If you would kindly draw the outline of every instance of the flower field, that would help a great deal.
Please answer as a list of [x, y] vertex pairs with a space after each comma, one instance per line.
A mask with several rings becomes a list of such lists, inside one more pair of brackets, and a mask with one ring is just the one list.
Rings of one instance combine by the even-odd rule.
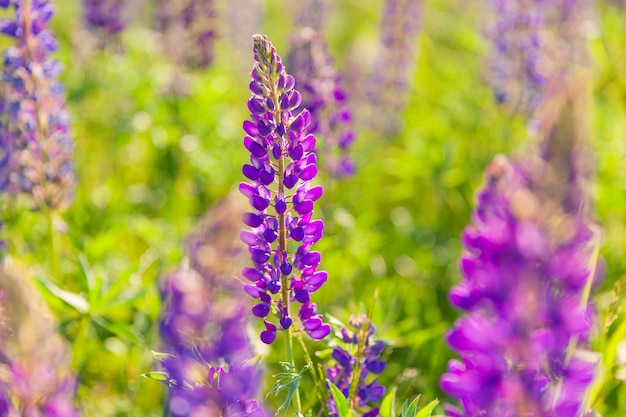
[[0, 416], [257, 417], [269, 416], [394, 417], [622, 417], [626, 415], [626, 296], [626, 82], [626, 4], [619, 0], [302, 0], [0, 0], [0, 47], [4, 53], [0, 97]]

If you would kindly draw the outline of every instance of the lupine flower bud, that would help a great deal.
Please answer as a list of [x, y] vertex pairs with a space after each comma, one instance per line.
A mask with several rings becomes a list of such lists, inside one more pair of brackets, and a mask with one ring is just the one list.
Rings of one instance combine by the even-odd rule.
[[4, 158], [0, 177], [5, 178], [4, 191], [12, 194], [23, 193], [32, 197], [38, 207], [45, 206], [55, 209], [66, 207], [72, 201], [75, 185], [75, 175], [72, 157], [73, 144], [69, 134], [69, 116], [65, 106], [64, 88], [57, 78], [61, 70], [58, 63], [47, 56], [57, 49], [57, 43], [47, 26], [54, 10], [47, 0], [13, 0], [3, 7], [10, 5], [15, 9], [15, 18], [1, 21], [0, 32], [16, 39], [17, 45], [4, 52], [2, 120], [0, 127], [3, 144]]
[[76, 378], [70, 371], [70, 358], [68, 345], [59, 333], [51, 312], [44, 308], [45, 303], [38, 295], [38, 291], [32, 286], [26, 273], [12, 264], [12, 259], [6, 258], [0, 272], [0, 415], [11, 417], [27, 416], [38, 417], [75, 417], [79, 415], [73, 403], [76, 389]]
[[[249, 200], [253, 211], [244, 214], [243, 221], [251, 229], [242, 231], [241, 239], [248, 245], [253, 267], [242, 270], [243, 276], [251, 282], [244, 290], [259, 301], [252, 311], [257, 317], [265, 319], [266, 330], [260, 336], [265, 343], [270, 343], [275, 339], [277, 328], [288, 329], [295, 319], [290, 310], [290, 303], [296, 301], [302, 304], [297, 317], [308, 334], [315, 339], [322, 339], [330, 333], [330, 326], [323, 323], [314, 303], [310, 303], [310, 294], [318, 290], [327, 278], [327, 272], [317, 270], [321, 257], [319, 252], [312, 251], [312, 245], [321, 238], [324, 224], [321, 220], [312, 220], [314, 202], [322, 195], [322, 187], [310, 185], [317, 173], [315, 149], [316, 137], [307, 133], [312, 119], [307, 109], [297, 113], [293, 112], [300, 104], [300, 93], [296, 91], [294, 78], [286, 73], [280, 57], [265, 35], [255, 35], [253, 52], [255, 61], [250, 88], [252, 95], [247, 104], [252, 119], [242, 123], [245, 133], [244, 144], [250, 153], [250, 164], [244, 165], [243, 172], [250, 183], [240, 183], [240, 190]], [[278, 320], [279, 326], [267, 319], [271, 312]]]
[[216, 16], [214, 0], [158, 0], [156, 21], [158, 29], [164, 34], [166, 45], [166, 52], [176, 64], [185, 64], [192, 67], [201, 68], [209, 66], [213, 60], [215, 33], [215, 20]]
[[531, 115], [545, 98], [546, 90], [551, 84], [562, 83], [570, 72], [588, 63], [588, 59], [585, 44], [585, 26], [589, 27], [591, 4], [590, 0], [564, 0], [554, 1], [532, 0], [492, 0], [490, 3], [492, 10], [488, 20], [490, 24], [487, 29], [487, 35], [493, 45], [488, 64], [489, 68], [489, 81], [498, 102], [505, 103], [527, 115]]
[[452, 360], [440, 381], [442, 389], [461, 401], [462, 410], [450, 408], [450, 415], [471, 417], [522, 416], [586, 416], [592, 414], [586, 409], [585, 394], [595, 375], [595, 357], [588, 349], [593, 313], [589, 293], [596, 280], [598, 233], [584, 205], [588, 199], [581, 198], [583, 173], [577, 165], [578, 139], [561, 123], [571, 121], [566, 107], [559, 121], [540, 146], [539, 158], [530, 158], [514, 164], [501, 155], [488, 167], [486, 184], [479, 194], [472, 225], [464, 231], [463, 240], [467, 253], [460, 259], [464, 280], [450, 291], [450, 303], [467, 313], [447, 334], [447, 343], [461, 355], [461, 360]]
[[[331, 368], [327, 370], [327, 375], [330, 381], [340, 389], [347, 399], [350, 395], [350, 391], [356, 377], [357, 379], [354, 406], [369, 417], [375, 417], [379, 415], [379, 408], [378, 404], [385, 392], [385, 387], [379, 383], [377, 378], [372, 375], [378, 375], [384, 371], [386, 363], [379, 358], [385, 349], [383, 341], [373, 341], [375, 330], [373, 324], [364, 316], [360, 317], [350, 317], [350, 329], [344, 327], [341, 331], [341, 339], [345, 348], [335, 347], [332, 353], [332, 357], [337, 363]], [[328, 403], [329, 416], [334, 417], [338, 416], [335, 401], [331, 397]]]
[[125, 23], [121, 17], [121, 0], [84, 0], [84, 16], [88, 27], [94, 30], [100, 31], [109, 36], [119, 33], [124, 27]]
[[412, 75], [416, 65], [416, 61], [418, 41], [417, 37], [421, 28], [423, 0], [385, 0], [380, 30], [381, 34], [381, 51], [370, 84], [372, 88], [371, 98], [372, 120], [376, 129], [385, 133], [396, 133], [400, 128], [400, 117], [406, 105], [407, 98], [410, 91]]
[[310, 27], [303, 27], [291, 36], [291, 51], [288, 57], [288, 66], [293, 69], [293, 75], [296, 80], [296, 87], [302, 94], [301, 103], [297, 110], [308, 109], [311, 115], [311, 124], [308, 132], [315, 134], [324, 140], [321, 156], [324, 164], [332, 175], [336, 177], [342, 177], [354, 174], [354, 165], [348, 154], [348, 149], [355, 139], [355, 133], [351, 125], [352, 116], [348, 104], [348, 95], [341, 85], [341, 78], [335, 71], [330, 53], [325, 41], [320, 34]]

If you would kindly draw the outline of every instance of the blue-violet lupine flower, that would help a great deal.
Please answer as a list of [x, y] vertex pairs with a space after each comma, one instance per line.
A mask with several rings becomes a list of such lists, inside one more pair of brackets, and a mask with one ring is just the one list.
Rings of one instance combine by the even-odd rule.
[[218, 296], [220, 288], [209, 288], [201, 275], [189, 267], [177, 271], [162, 282], [161, 290], [164, 306], [160, 321], [160, 332], [166, 353], [162, 362], [170, 382], [168, 409], [173, 417], [183, 417], [201, 415], [216, 415], [222, 417], [265, 417], [266, 413], [253, 398], [260, 383], [260, 375], [256, 365], [248, 362], [252, 357], [250, 342], [245, 332], [246, 316], [244, 307], [234, 299], [223, 300]]
[[156, 10], [156, 19], [158, 28], [162, 31], [166, 39], [167, 51], [175, 63], [182, 64], [197, 68], [206, 68], [213, 62], [216, 20], [216, 13], [214, 0], [158, 0]]
[[45, 309], [45, 302], [39, 297], [37, 289], [33, 286], [27, 273], [14, 265], [11, 259], [5, 259], [0, 267], [0, 350], [0, 415], [10, 417], [30, 416], [35, 417], [76, 417], [80, 414], [74, 405], [76, 389], [76, 378], [70, 370], [70, 352], [66, 342], [59, 332], [51, 311]]
[[[243, 143], [251, 154], [250, 163], [243, 166], [243, 173], [250, 182], [240, 184], [240, 190], [250, 201], [253, 211], [244, 214], [242, 221], [252, 229], [242, 231], [241, 238], [248, 246], [254, 267], [242, 270], [243, 276], [252, 282], [244, 287], [246, 292], [259, 301], [251, 310], [256, 317], [265, 318], [272, 312], [277, 316], [280, 329], [289, 329], [295, 317], [291, 311], [290, 305], [294, 300], [302, 304], [298, 316], [305, 331], [314, 339], [322, 339], [330, 333], [330, 325], [323, 323], [321, 314], [317, 314], [316, 305], [310, 301], [310, 294], [318, 290], [327, 279], [326, 271], [316, 271], [321, 259], [320, 253], [310, 249], [321, 237], [324, 224], [322, 220], [312, 220], [314, 202], [322, 195], [322, 186], [310, 186], [318, 171], [314, 150], [316, 137], [306, 132], [311, 120], [310, 114], [306, 109], [295, 115], [291, 112], [300, 106], [301, 96], [294, 88], [295, 79], [286, 73], [280, 57], [266, 35], [254, 35], [254, 65], [250, 87], [252, 95], [247, 104], [253, 119], [242, 123], [246, 135]], [[261, 334], [261, 340], [268, 345], [274, 341], [278, 327], [275, 323], [265, 319], [265, 329]]]
[[[356, 383], [356, 396], [353, 400], [353, 407], [364, 412], [363, 416], [374, 417], [379, 416], [379, 408], [377, 404], [382, 398], [385, 392], [385, 387], [378, 383], [378, 378], [371, 375], [378, 375], [384, 371], [386, 363], [379, 358], [385, 349], [384, 341], [373, 341], [375, 329], [372, 323], [364, 316], [356, 318], [352, 316], [349, 323], [351, 329], [341, 328], [341, 339], [346, 348], [335, 347], [332, 352], [332, 357], [337, 363], [331, 368], [327, 370], [327, 378], [341, 390], [345, 397], [349, 399], [351, 387]], [[328, 402], [329, 416], [334, 417], [338, 416], [334, 400], [331, 396]], [[355, 378], [358, 378], [358, 382], [354, 382]], [[364, 411], [366, 407], [370, 409]]]
[[372, 122], [377, 130], [387, 133], [396, 133], [400, 128], [400, 117], [406, 105], [408, 95], [410, 91], [412, 75], [415, 69], [418, 46], [418, 41], [417, 37], [421, 29], [423, 0], [385, 0], [384, 5], [380, 30], [381, 36], [381, 50], [374, 69], [373, 79], [369, 82], [372, 89], [370, 101], [372, 108]]
[[[510, 163], [504, 156], [498, 156], [488, 168], [486, 185], [479, 194], [472, 225], [464, 232], [463, 241], [467, 251], [460, 262], [464, 280], [450, 291], [451, 304], [467, 313], [447, 334], [447, 343], [461, 355], [461, 360], [452, 360], [440, 381], [442, 388], [461, 402], [462, 410], [450, 407], [447, 412], [454, 417], [513, 417], [527, 415], [546, 417], [586, 415], [585, 394], [594, 377], [595, 364], [586, 348], [592, 323], [592, 311], [588, 297], [583, 294], [594, 278], [595, 268], [593, 253], [597, 245], [597, 237], [586, 217], [579, 214], [579, 209], [563, 206], [561, 201], [552, 201], [550, 190], [530, 178], [540, 178], [555, 168], [547, 162], [523, 165]], [[576, 179], [569, 178], [570, 187], [577, 187]]]
[[105, 34], [109, 36], [117, 34], [124, 28], [125, 24], [121, 16], [121, 0], [84, 0], [84, 5], [83, 3], [85, 20], [89, 28], [101, 31]]
[[22, 193], [32, 197], [37, 207], [46, 206], [54, 209], [66, 207], [72, 201], [75, 185], [75, 173], [72, 158], [73, 144], [69, 134], [69, 117], [65, 104], [64, 86], [57, 80], [61, 69], [57, 61], [50, 59], [48, 55], [56, 50], [58, 45], [50, 30], [46, 27], [53, 14], [53, 9], [48, 0], [13, 0], [0, 3], [4, 7], [12, 6], [15, 10], [15, 18], [1, 21], [0, 31], [16, 39], [17, 45], [5, 51], [3, 65], [3, 90], [2, 121], [0, 125], [3, 147], [8, 143], [9, 150], [4, 157], [10, 158], [1, 165], [2, 171], [0, 176], [6, 179], [3, 190], [11, 195]]
[[568, 74], [578, 67], [585, 65], [588, 61], [585, 47], [584, 28], [589, 23], [591, 6], [590, 0], [564, 0], [554, 1], [532, 0], [490, 0], [492, 12], [489, 18], [490, 24], [487, 28], [487, 36], [493, 45], [488, 62], [489, 72], [488, 80], [493, 90], [497, 101], [516, 108], [525, 115], [532, 115], [545, 98], [546, 91], [551, 85], [563, 83]]
[[298, 110], [307, 108], [311, 115], [311, 124], [308, 131], [323, 139], [322, 159], [324, 164], [332, 176], [341, 177], [353, 175], [355, 170], [354, 164], [348, 154], [348, 149], [355, 139], [355, 133], [351, 125], [352, 116], [348, 104], [348, 95], [342, 86], [341, 76], [336, 73], [331, 56], [326, 43], [320, 34], [310, 27], [302, 27], [291, 36], [291, 49], [287, 62], [296, 81], [296, 88], [302, 93], [302, 101]]

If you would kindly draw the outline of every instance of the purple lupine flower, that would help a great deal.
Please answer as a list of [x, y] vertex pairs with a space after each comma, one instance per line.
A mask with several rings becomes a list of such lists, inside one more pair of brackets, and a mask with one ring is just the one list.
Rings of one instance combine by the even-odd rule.
[[597, 243], [597, 235], [579, 207], [571, 207], [563, 202], [572, 194], [546, 184], [544, 179], [553, 176], [570, 188], [579, 188], [577, 176], [562, 178], [552, 157], [524, 164], [513, 164], [501, 155], [488, 167], [486, 185], [478, 196], [478, 204], [473, 216], [473, 224], [464, 232], [463, 241], [467, 251], [460, 262], [464, 280], [450, 291], [451, 304], [467, 313], [447, 334], [447, 342], [462, 358], [448, 362], [448, 372], [441, 377], [441, 387], [461, 402], [462, 410], [449, 407], [450, 415], [467, 417], [561, 416], [587, 415], [584, 402], [586, 392], [594, 377], [595, 364], [586, 350], [592, 323], [592, 310], [588, 299], [582, 298], [583, 290], [594, 278], [595, 268], [592, 255]]
[[121, 15], [121, 0], [84, 0], [83, 6], [84, 8], [84, 16], [88, 27], [95, 30], [101, 31], [106, 35], [111, 36], [121, 32], [125, 25]]
[[76, 388], [76, 378], [70, 370], [70, 354], [68, 345], [59, 332], [51, 311], [45, 308], [45, 302], [39, 297], [37, 289], [33, 286], [27, 273], [14, 266], [8, 258], [2, 266], [2, 280], [0, 280], [0, 415], [11, 417], [25, 416], [42, 417], [75, 417], [79, 415], [74, 403]]
[[259, 301], [251, 310], [255, 316], [265, 319], [272, 313], [278, 317], [278, 325], [266, 319], [265, 329], [261, 334], [261, 340], [269, 345], [275, 339], [277, 329], [288, 329], [296, 318], [289, 305], [295, 301], [302, 304], [298, 317], [305, 331], [314, 339], [322, 339], [330, 333], [330, 326], [322, 322], [322, 316], [317, 313], [315, 304], [310, 302], [310, 294], [318, 290], [327, 279], [326, 271], [316, 271], [321, 259], [320, 253], [312, 250], [312, 245], [321, 238], [324, 225], [323, 220], [312, 220], [314, 202], [322, 195], [322, 187], [310, 185], [317, 174], [316, 156], [314, 152], [316, 140], [315, 136], [306, 132], [312, 119], [308, 110], [292, 113], [300, 105], [301, 95], [294, 89], [295, 79], [286, 73], [280, 57], [266, 35], [254, 35], [254, 65], [250, 87], [253, 96], [247, 101], [252, 120], [245, 121], [242, 126], [245, 132], [244, 145], [251, 154], [250, 163], [243, 166], [243, 173], [250, 182], [240, 184], [240, 190], [249, 200], [253, 210], [244, 214], [242, 221], [252, 229], [242, 231], [241, 238], [248, 246], [254, 267], [242, 270], [243, 276], [254, 284], [244, 286], [246, 292]]
[[347, 151], [355, 139], [355, 132], [351, 124], [352, 117], [348, 102], [348, 95], [342, 85], [341, 76], [336, 73], [329, 50], [326, 43], [320, 34], [310, 27], [303, 27], [293, 34], [291, 38], [291, 51], [288, 57], [288, 63], [296, 80], [296, 87], [302, 94], [302, 102], [297, 110], [308, 109], [311, 115], [311, 123], [308, 131], [323, 139], [322, 157], [324, 164], [332, 175], [336, 177], [353, 176], [355, 169], [354, 165]]
[[256, 365], [247, 363], [252, 357], [249, 340], [245, 332], [246, 314], [242, 305], [235, 300], [222, 300], [217, 295], [220, 289], [207, 287], [205, 278], [192, 269], [183, 268], [166, 278], [161, 284], [161, 295], [165, 302], [160, 322], [160, 332], [166, 355], [162, 362], [170, 383], [168, 407], [172, 416], [177, 417], [200, 415], [216, 415], [226, 417], [264, 417], [266, 413], [253, 398], [260, 383], [260, 374]]
[[487, 36], [493, 45], [488, 62], [489, 72], [488, 79], [497, 101], [519, 109], [523, 114], [531, 115], [546, 97], [546, 91], [552, 84], [561, 84], [568, 75], [588, 63], [588, 58], [586, 53], [583, 27], [589, 23], [591, 6], [590, 0], [562, 0], [554, 1], [532, 0], [490, 0], [492, 12], [489, 16], [490, 24], [487, 28]]
[[416, 64], [416, 59], [418, 48], [418, 41], [417, 37], [421, 29], [423, 0], [385, 0], [380, 28], [381, 38], [381, 49], [370, 85], [372, 89], [370, 101], [372, 111], [371, 120], [375, 129], [384, 133], [394, 133], [400, 130], [400, 116], [406, 105], [408, 95], [410, 91], [412, 77]]
[[166, 52], [176, 64], [183, 64], [197, 68], [206, 68], [213, 62], [216, 20], [216, 13], [214, 0], [158, 0], [156, 10], [156, 23], [159, 30], [164, 34], [166, 46]]
[[[379, 403], [385, 392], [385, 387], [379, 383], [377, 378], [372, 375], [378, 375], [384, 371], [386, 363], [379, 358], [385, 349], [384, 341], [373, 341], [375, 329], [372, 323], [364, 316], [356, 318], [352, 316], [349, 322], [351, 330], [344, 327], [341, 331], [341, 339], [345, 347], [334, 347], [332, 357], [337, 363], [331, 368], [327, 370], [327, 375], [330, 381], [338, 387], [347, 399], [350, 395], [350, 390], [354, 380], [358, 377], [358, 382], [356, 388], [356, 396], [353, 400], [354, 407], [365, 413], [369, 417], [375, 417], [379, 415]], [[338, 416], [334, 399], [330, 398], [328, 402], [329, 416], [334, 417]]]
[[32, 197], [36, 205], [56, 209], [66, 207], [72, 201], [75, 185], [75, 173], [72, 158], [73, 144], [69, 134], [69, 117], [65, 104], [64, 86], [57, 80], [61, 69], [57, 61], [50, 59], [49, 55], [57, 49], [57, 43], [47, 25], [53, 14], [53, 8], [47, 0], [13, 0], [2, 5], [11, 6], [15, 9], [15, 18], [1, 21], [0, 31], [16, 40], [18, 44], [4, 52], [3, 73], [4, 89], [3, 94], [1, 132], [3, 146], [9, 159], [0, 165], [2, 177], [7, 179], [2, 190], [12, 194], [22, 193]]

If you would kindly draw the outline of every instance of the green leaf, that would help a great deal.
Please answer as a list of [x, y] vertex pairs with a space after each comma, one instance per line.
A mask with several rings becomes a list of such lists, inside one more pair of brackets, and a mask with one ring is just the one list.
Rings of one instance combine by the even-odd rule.
[[343, 394], [339, 388], [334, 385], [331, 381], [327, 379], [327, 382], [330, 387], [331, 393], [335, 402], [336, 407], [337, 411], [339, 417], [350, 417], [350, 409], [347, 398]]
[[168, 374], [164, 372], [152, 371], [140, 375], [140, 376], [145, 378], [154, 380], [162, 383], [169, 386], [171, 385], [171, 381]]
[[119, 322], [111, 322], [100, 316], [92, 316], [92, 320], [96, 323], [110, 332], [118, 336], [123, 339], [135, 344], [143, 344], [142, 340], [136, 333], [128, 324]]
[[417, 411], [417, 404], [420, 398], [419, 394], [408, 406], [408, 400], [403, 403], [401, 417], [416, 417]]
[[89, 305], [86, 299], [81, 295], [64, 290], [61, 289], [51, 282], [45, 281], [42, 279], [35, 279], [34, 281], [43, 293], [60, 300], [65, 304], [82, 314], [86, 314], [89, 310]]
[[147, 378], [159, 381], [168, 381], [169, 379], [169, 375], [165, 372], [152, 371], [139, 375], [145, 378]]
[[416, 417], [430, 417], [434, 409], [439, 402], [438, 399], [436, 399], [427, 404], [419, 413], [418, 412]]
[[380, 409], [380, 417], [396, 417], [395, 408], [396, 393], [396, 389], [394, 386], [385, 397], [382, 401]]
[[174, 357], [174, 355], [167, 353], [161, 352], [151, 351], [152, 354], [154, 359], [160, 362], [165, 360], [170, 357]]
[[287, 410], [293, 398], [299, 387], [302, 375], [311, 367], [311, 363], [307, 363], [299, 372], [296, 367], [290, 363], [286, 362], [279, 362], [280, 364], [286, 372], [281, 372], [274, 375], [276, 381], [267, 395], [266, 398], [271, 394], [277, 395], [284, 390], [287, 389], [287, 393], [285, 394], [285, 398], [278, 410]]

